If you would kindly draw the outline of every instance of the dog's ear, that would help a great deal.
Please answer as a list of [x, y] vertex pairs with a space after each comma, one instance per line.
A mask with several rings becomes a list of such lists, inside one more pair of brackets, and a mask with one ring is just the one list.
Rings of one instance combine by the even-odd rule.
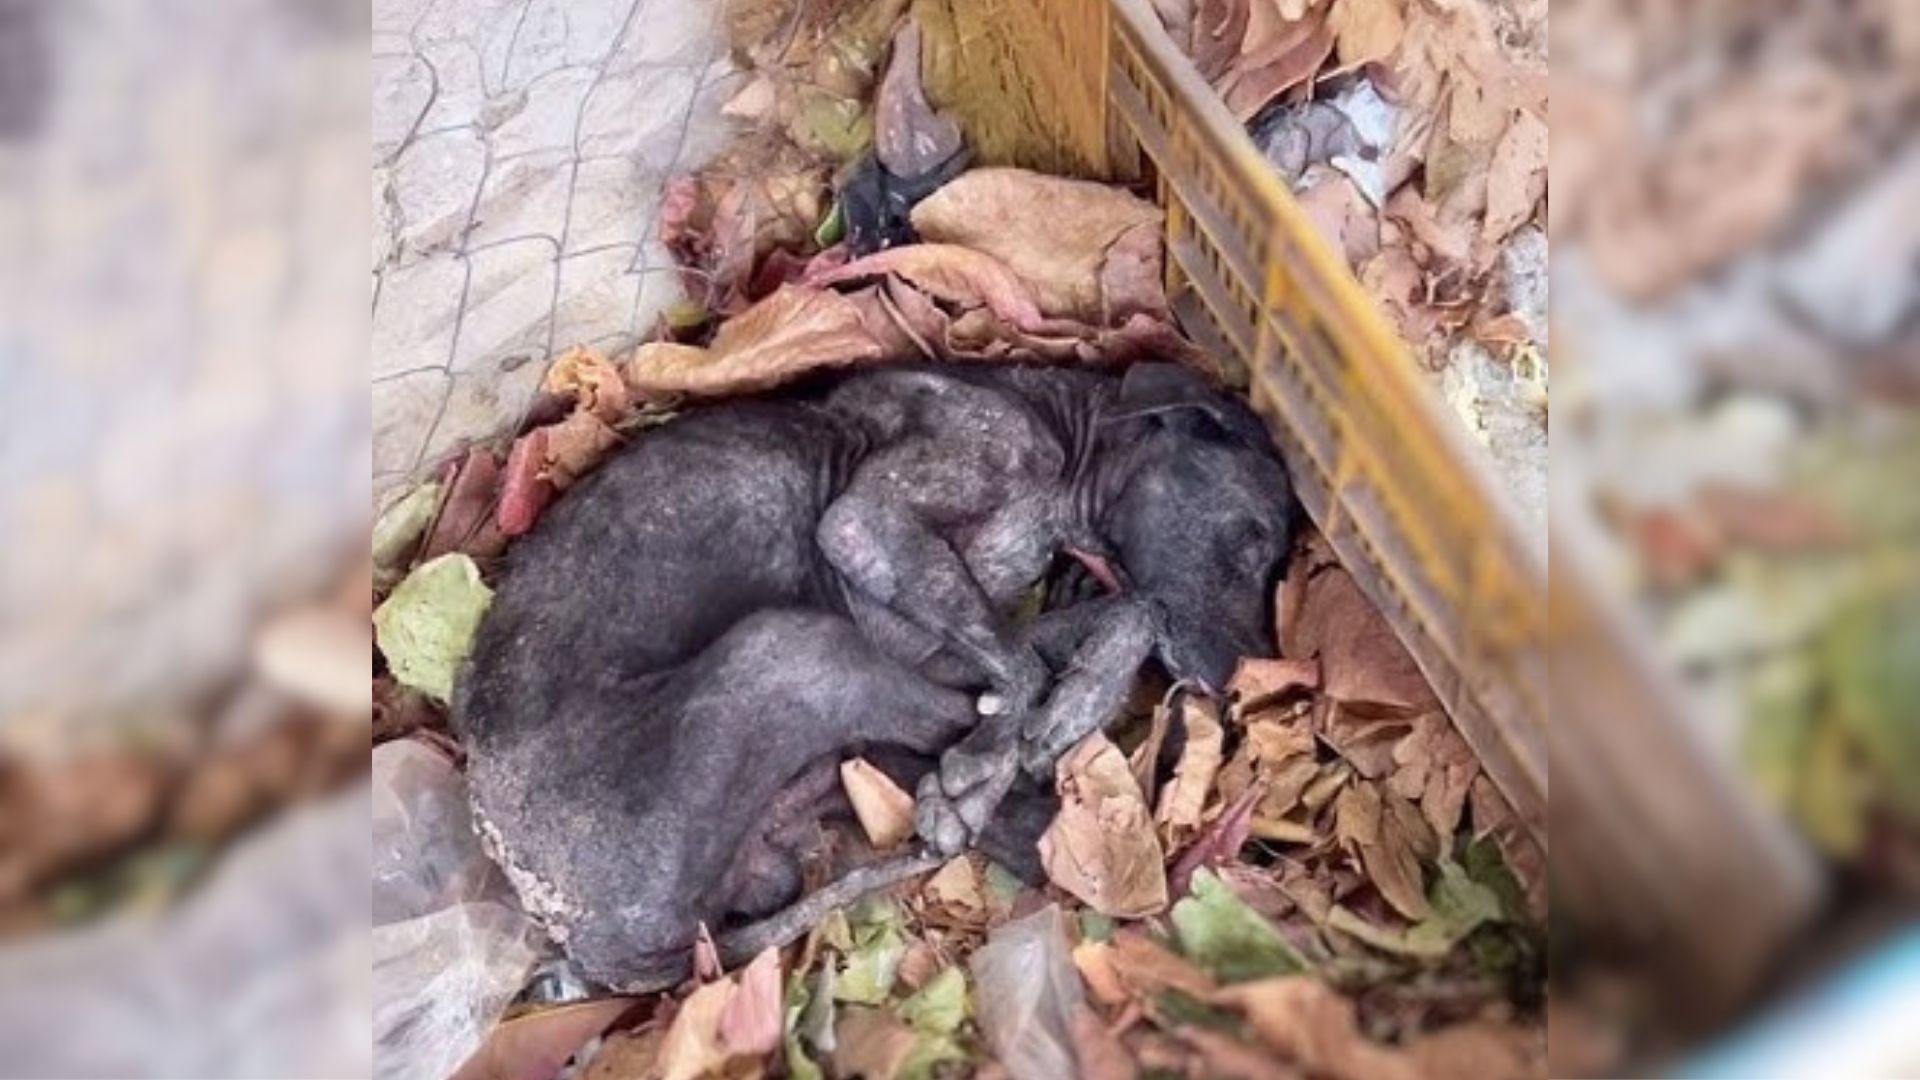
[[1124, 373], [1116, 398], [1103, 416], [1108, 421], [1154, 416], [1182, 419], [1204, 420], [1217, 429], [1259, 445], [1267, 440], [1267, 433], [1258, 418], [1243, 403], [1213, 386], [1200, 374], [1184, 366], [1171, 363], [1156, 362], [1135, 364]]

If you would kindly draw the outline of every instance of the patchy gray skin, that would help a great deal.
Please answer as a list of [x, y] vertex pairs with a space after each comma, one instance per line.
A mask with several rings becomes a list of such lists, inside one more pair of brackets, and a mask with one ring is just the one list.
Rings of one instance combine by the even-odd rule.
[[[469, 749], [471, 787], [492, 851], [589, 977], [614, 986], [657, 985], [683, 976], [697, 925], [766, 918], [801, 892], [790, 818], [834, 788], [832, 762], [874, 746], [942, 757], [918, 783], [916, 824], [929, 849], [914, 866], [977, 842], [1010, 787], [1046, 781], [1059, 754], [1116, 715], [1140, 666], [1152, 655], [1175, 676], [1223, 686], [1239, 656], [1270, 652], [1270, 589], [1288, 549], [1293, 500], [1284, 469], [1256, 417], [1185, 369], [1151, 363], [1120, 377], [1022, 366], [891, 369], [851, 375], [814, 397], [738, 401], [711, 406], [641, 435], [577, 487], [519, 544], [457, 688], [454, 716]], [[1016, 631], [1011, 614], [1061, 551], [1106, 559], [1123, 590], [1050, 613]], [[999, 700], [992, 716], [975, 710], [983, 691]]]

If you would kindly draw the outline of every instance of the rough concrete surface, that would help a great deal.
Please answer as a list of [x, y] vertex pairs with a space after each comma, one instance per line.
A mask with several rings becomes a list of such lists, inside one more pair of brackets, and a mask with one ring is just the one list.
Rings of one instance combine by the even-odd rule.
[[378, 0], [374, 3], [372, 234], [374, 469], [376, 498], [465, 440], [490, 434], [519, 417], [551, 356], [579, 343], [617, 351], [647, 331], [655, 314], [679, 295], [670, 262], [652, 229], [663, 181], [711, 154], [722, 131], [718, 108], [733, 87], [713, 0]]

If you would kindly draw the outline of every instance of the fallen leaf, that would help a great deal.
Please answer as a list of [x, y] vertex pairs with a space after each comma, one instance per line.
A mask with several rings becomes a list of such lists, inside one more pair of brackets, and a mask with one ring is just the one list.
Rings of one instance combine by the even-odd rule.
[[454, 1072], [451, 1080], [546, 1080], [558, 1074], [575, 1052], [614, 1021], [635, 1003], [633, 998], [615, 997], [539, 1009], [503, 1021], [489, 1032], [477, 1051]]
[[[1417, 812], [1392, 792], [1383, 792], [1373, 782], [1361, 781], [1344, 788], [1335, 803], [1335, 837], [1359, 859], [1369, 879], [1395, 910], [1411, 920], [1424, 919], [1430, 912], [1414, 836], [1409, 835], [1408, 816]], [[1403, 813], [1393, 808], [1394, 803], [1407, 808]]]
[[1223, 759], [1224, 731], [1219, 719], [1218, 702], [1195, 694], [1183, 694], [1181, 702], [1182, 720], [1185, 736], [1173, 777], [1160, 797], [1155, 816], [1165, 844], [1170, 848], [1184, 841], [1201, 825], [1206, 804]]
[[421, 557], [429, 560], [454, 551], [462, 551], [481, 559], [497, 556], [505, 549], [506, 539], [494, 524], [494, 510], [501, 496], [501, 468], [493, 453], [483, 447], [471, 447], [455, 470], [444, 505], [421, 550]]
[[762, 1056], [779, 1048], [784, 1030], [781, 988], [781, 961], [779, 949], [770, 947], [761, 953], [740, 973], [738, 987], [726, 1003], [718, 1028], [721, 1043], [731, 1055]]
[[1121, 982], [1112, 959], [1115, 949], [1113, 943], [1084, 941], [1072, 950], [1072, 959], [1094, 1000], [1109, 1007], [1118, 1006], [1129, 999], [1128, 991]]
[[1235, 715], [1245, 715], [1301, 690], [1311, 691], [1319, 688], [1321, 681], [1320, 663], [1316, 658], [1290, 659], [1241, 658], [1227, 687], [1227, 693], [1235, 699]]
[[1444, 714], [1432, 713], [1417, 719], [1412, 733], [1393, 748], [1396, 770], [1388, 780], [1389, 788], [1403, 797], [1417, 802], [1436, 837], [1452, 837], [1457, 829], [1474, 779], [1479, 775], [1479, 760]]
[[[617, 1030], [606, 1033], [600, 1046], [578, 1075], [579, 1080], [633, 1080], [637, 1077], [655, 1076], [654, 1065], [659, 1059], [666, 1032], [660, 1024], [650, 1023], [638, 1030]], [[546, 1077], [566, 1075], [564, 1068], [542, 1075]]]
[[894, 34], [891, 55], [876, 96], [875, 145], [880, 161], [893, 176], [909, 180], [923, 176], [958, 153], [964, 141], [958, 125], [952, 118], [938, 114], [927, 100], [920, 80], [921, 40], [918, 23], [910, 16], [902, 20]]
[[1292, 657], [1318, 657], [1321, 666], [1324, 694], [1339, 701], [1380, 705], [1417, 712], [1438, 711], [1438, 702], [1414, 660], [1345, 569], [1331, 563], [1309, 573], [1291, 572], [1282, 588], [1281, 612], [1282, 654]]
[[893, 902], [882, 897], [870, 897], [854, 909], [849, 921], [851, 939], [839, 966], [833, 987], [833, 997], [839, 1001], [871, 1005], [882, 1004], [887, 1000], [896, 982], [898, 967], [906, 952], [901, 912]]
[[971, 858], [964, 855], [951, 860], [931, 876], [921, 888], [921, 895], [930, 902], [938, 905], [951, 917], [964, 922], [984, 922], [988, 914], [988, 907], [982, 891], [979, 874]]
[[456, 670], [469, 653], [473, 637], [492, 598], [492, 591], [481, 581], [478, 569], [470, 557], [455, 552], [418, 566], [375, 611], [373, 618], [379, 648], [396, 680], [444, 703], [450, 698]]
[[1062, 800], [1061, 809], [1038, 843], [1041, 859], [1050, 880], [1097, 911], [1113, 917], [1137, 918], [1164, 910], [1168, 899], [1162, 849], [1138, 786], [1118, 749], [1098, 732], [1084, 740], [1058, 763], [1056, 786]]
[[1209, 869], [1194, 872], [1191, 894], [1174, 905], [1170, 916], [1183, 953], [1223, 982], [1232, 983], [1303, 971], [1307, 965], [1298, 953], [1273, 926], [1247, 905]]
[[1415, 1074], [1426, 1080], [1518, 1080], [1549, 1075], [1546, 1032], [1505, 1024], [1477, 1021], [1458, 1024], [1418, 1037], [1406, 1046], [1406, 1056], [1413, 1064]]
[[858, 820], [871, 843], [878, 849], [893, 848], [914, 834], [914, 800], [884, 773], [860, 757], [842, 762], [840, 769], [841, 781]]
[[1494, 148], [1487, 178], [1486, 212], [1481, 233], [1482, 244], [1496, 245], [1532, 217], [1536, 206], [1547, 191], [1548, 129], [1545, 121], [1529, 112], [1522, 111], [1516, 115]]
[[1242, 1012], [1258, 1036], [1282, 1059], [1294, 1062], [1309, 1072], [1339, 1080], [1420, 1080], [1411, 1062], [1389, 1048], [1374, 1044], [1361, 1034], [1354, 1004], [1317, 979], [1305, 975], [1261, 980], [1228, 987], [1215, 994], [1213, 1000]]
[[1241, 52], [1247, 33], [1251, 14], [1249, 0], [1194, 0], [1190, 37], [1184, 47], [1203, 77], [1210, 81], [1217, 79]]
[[900, 1020], [882, 1009], [856, 1006], [842, 1010], [835, 1028], [835, 1046], [830, 1056], [835, 1075], [863, 1077], [867, 1080], [896, 1080], [920, 1041], [915, 1031]]
[[1165, 948], [1137, 929], [1129, 929], [1116, 934], [1111, 943], [1111, 951], [1105, 958], [1119, 983], [1131, 997], [1141, 998], [1154, 996], [1166, 990], [1174, 990], [1196, 997], [1206, 997], [1217, 985], [1213, 977], [1189, 960]]
[[1265, 49], [1244, 55], [1213, 82], [1234, 117], [1244, 124], [1281, 96], [1313, 78], [1333, 53], [1336, 43], [1335, 34], [1326, 17], [1326, 8], [1315, 8], [1298, 21], [1284, 25]]
[[958, 967], [947, 967], [900, 1005], [896, 1015], [916, 1030], [933, 1035], [953, 1035], [970, 1015], [971, 1009], [965, 973]]
[[[1164, 318], [1168, 311], [1162, 283], [1161, 210], [1119, 187], [1010, 168], [979, 168], [964, 173], [915, 207], [911, 216], [915, 230], [929, 243], [959, 245], [991, 256], [1027, 284], [1042, 314], [1112, 327], [1136, 312]], [[1007, 321], [1024, 330], [1034, 327], [1003, 315]]]
[[697, 1080], [724, 1065], [733, 1055], [722, 1042], [720, 1027], [735, 987], [730, 979], [700, 985], [681, 1005], [674, 1017], [661, 1047], [659, 1065], [664, 1080]]
[[1038, 333], [1049, 326], [1026, 283], [1002, 262], [992, 256], [968, 247], [930, 242], [890, 248], [853, 261], [808, 280], [808, 284], [828, 285], [894, 275], [945, 302], [964, 308], [985, 308], [999, 321], [1015, 329]]
[[1472, 880], [1463, 868], [1449, 860], [1443, 863], [1428, 897], [1429, 915], [1409, 928], [1395, 929], [1375, 924], [1342, 905], [1333, 905], [1325, 921], [1330, 929], [1340, 931], [1384, 952], [1425, 961], [1437, 961], [1445, 958], [1464, 937], [1482, 924], [1500, 919], [1502, 910], [1498, 895], [1490, 888]]
[[1319, 178], [1297, 194], [1296, 200], [1305, 214], [1326, 241], [1329, 249], [1339, 255], [1349, 267], [1359, 267], [1379, 251], [1379, 228], [1374, 210], [1351, 179], [1336, 170], [1314, 169]]
[[553, 361], [542, 382], [542, 390], [572, 398], [576, 409], [588, 411], [606, 424], [615, 424], [626, 418], [631, 408], [630, 396], [618, 368], [597, 352], [582, 346], [576, 346]]
[[1235, 799], [1179, 857], [1169, 877], [1169, 886], [1175, 896], [1188, 892], [1194, 873], [1201, 868], [1212, 867], [1236, 858], [1251, 834], [1254, 810], [1263, 801], [1266, 791], [1263, 780], [1251, 785]]
[[548, 429], [540, 428], [521, 436], [511, 447], [503, 473], [500, 498], [495, 514], [496, 525], [503, 536], [510, 538], [521, 535], [530, 530], [540, 513], [551, 500], [555, 492], [545, 466]]
[[1072, 1028], [1074, 1055], [1081, 1080], [1136, 1080], [1139, 1070], [1127, 1048], [1091, 1008], [1083, 1006], [1074, 1013]]
[[373, 527], [371, 549], [376, 573], [395, 579], [408, 557], [433, 523], [439, 512], [444, 486], [435, 480], [414, 487], [381, 514]]
[[543, 475], [557, 492], [565, 491], [577, 479], [593, 469], [609, 452], [621, 443], [620, 436], [593, 412], [577, 410], [559, 422], [541, 429], [545, 436], [543, 443]]
[[848, 297], [826, 289], [788, 285], [726, 322], [706, 349], [663, 342], [640, 346], [625, 370], [628, 383], [643, 396], [678, 394], [712, 397], [768, 389], [813, 370], [883, 359], [883, 349], [866, 323], [861, 307]]
[[1174, 1029], [1175, 1036], [1197, 1052], [1199, 1059], [1195, 1075], [1213, 1077], [1233, 1077], [1239, 1080], [1299, 1080], [1300, 1072], [1291, 1065], [1277, 1059], [1263, 1047], [1251, 1046], [1229, 1035], [1199, 1024], [1185, 1024]]
[[1398, 0], [1334, 0], [1329, 9], [1328, 22], [1336, 37], [1338, 57], [1342, 67], [1352, 68], [1386, 59], [1398, 48], [1406, 29]]

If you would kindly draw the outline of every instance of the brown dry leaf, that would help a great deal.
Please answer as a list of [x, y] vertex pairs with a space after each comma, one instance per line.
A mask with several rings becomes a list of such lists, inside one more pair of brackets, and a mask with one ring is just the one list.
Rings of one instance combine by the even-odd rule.
[[454, 551], [462, 551], [477, 559], [492, 558], [505, 550], [506, 539], [493, 524], [494, 509], [501, 495], [502, 470], [493, 453], [481, 447], [472, 447], [458, 465], [438, 517], [420, 551], [419, 561], [427, 562]]
[[523, 534], [531, 528], [540, 513], [553, 497], [554, 489], [546, 469], [547, 428], [539, 428], [518, 438], [510, 448], [506, 464], [502, 471], [500, 496], [495, 511], [495, 525], [501, 535], [510, 538]]
[[1282, 587], [1282, 653], [1294, 657], [1318, 657], [1321, 664], [1324, 694], [1340, 702], [1373, 704], [1413, 712], [1436, 711], [1439, 705], [1420, 670], [1385, 621], [1344, 568], [1332, 563], [1303, 574], [1297, 566]]
[[1482, 774], [1473, 779], [1469, 794], [1470, 810], [1476, 838], [1491, 837], [1499, 848], [1506, 864], [1524, 888], [1528, 919], [1537, 924], [1545, 923], [1548, 909], [1547, 870], [1543, 851], [1529, 839], [1524, 825], [1513, 811], [1510, 804], [1486, 775]]
[[1329, 11], [1328, 22], [1336, 37], [1339, 62], [1342, 67], [1353, 68], [1385, 59], [1395, 52], [1406, 30], [1400, 3], [1396, 0], [1335, 0]]
[[1389, 789], [1402, 797], [1416, 802], [1437, 836], [1450, 837], [1456, 831], [1474, 779], [1479, 775], [1479, 761], [1444, 714], [1434, 713], [1417, 718], [1412, 732], [1394, 747], [1392, 754], [1396, 769], [1387, 779]]
[[1494, 148], [1487, 181], [1486, 212], [1480, 237], [1482, 244], [1496, 245], [1533, 216], [1534, 209], [1546, 193], [1549, 140], [1547, 122], [1531, 113], [1523, 111], [1516, 115]]
[[[579, 1074], [579, 1080], [649, 1080], [658, 1075], [656, 1067], [665, 1032], [659, 1024], [650, 1024], [637, 1030], [620, 1030], [607, 1033], [599, 1049]], [[561, 1074], [557, 1072], [542, 1074], [541, 1080]]]
[[1184, 694], [1180, 702], [1185, 738], [1173, 777], [1160, 795], [1155, 816], [1165, 843], [1170, 850], [1183, 842], [1201, 825], [1209, 796], [1223, 760], [1224, 731], [1219, 718], [1219, 702], [1194, 694]]
[[1163, 851], [1140, 791], [1119, 750], [1098, 732], [1084, 740], [1058, 764], [1056, 785], [1063, 803], [1058, 814], [1039, 842], [1039, 851], [1050, 880], [1101, 913], [1112, 917], [1137, 918], [1163, 911], [1168, 901]]
[[610, 1025], [635, 1002], [632, 998], [614, 997], [532, 1011], [501, 1022], [489, 1032], [483, 1044], [453, 1073], [452, 1080], [544, 1080], [558, 1074], [575, 1052]]
[[779, 1048], [784, 1030], [780, 950], [770, 946], [760, 954], [740, 973], [738, 987], [727, 1001], [718, 1026], [720, 1041], [730, 1054], [742, 1056], [761, 1056]]
[[[1430, 913], [1417, 849], [1424, 846], [1422, 835], [1411, 830], [1408, 819], [1419, 823], [1416, 810], [1389, 792], [1383, 793], [1373, 782], [1360, 781], [1345, 788], [1335, 802], [1335, 835], [1339, 841], [1358, 857], [1367, 875], [1386, 901], [1404, 917], [1417, 922]], [[1391, 804], [1397, 802], [1404, 812]]]
[[596, 351], [576, 345], [552, 362], [542, 383], [543, 391], [572, 398], [576, 409], [588, 411], [607, 424], [616, 424], [625, 419], [631, 408], [630, 394], [617, 367]]
[[723, 1043], [720, 1032], [722, 1019], [736, 987], [729, 978], [699, 986], [681, 1005], [674, 1017], [661, 1047], [660, 1064], [664, 1080], [695, 1080], [722, 1066], [732, 1055]]
[[885, 774], [860, 757], [842, 762], [840, 769], [841, 781], [858, 820], [871, 843], [880, 850], [894, 847], [914, 834], [914, 800]]
[[1075, 1012], [1072, 1024], [1074, 1054], [1081, 1080], [1136, 1080], [1140, 1069], [1126, 1047], [1091, 1008], [1081, 1005]]
[[1458, 1024], [1415, 1038], [1404, 1052], [1424, 1080], [1514, 1080], [1549, 1075], [1547, 1064], [1547, 1040], [1545, 1031], [1485, 1021]]
[[[1072, 319], [1098, 326], [1113, 326], [1135, 312], [1164, 317], [1168, 309], [1161, 283], [1161, 209], [1115, 186], [1010, 168], [980, 168], [964, 173], [913, 209], [913, 228], [929, 243], [959, 245], [992, 256], [1028, 284], [1041, 311], [1049, 317]], [[1002, 313], [1002, 318], [1023, 330], [1034, 328]]]
[[983, 922], [988, 914], [988, 907], [976, 866], [969, 857], [961, 856], [951, 860], [931, 876], [921, 888], [921, 895], [929, 902], [940, 906], [950, 917], [967, 922]]
[[1341, 256], [1350, 267], [1359, 267], [1378, 253], [1380, 247], [1379, 230], [1376, 212], [1349, 177], [1337, 170], [1316, 170], [1321, 177], [1295, 197], [1301, 208], [1332, 250]]
[[885, 1010], [861, 1006], [843, 1006], [834, 1027], [835, 1045], [831, 1053], [832, 1072], [841, 1076], [859, 1076], [869, 1080], [894, 1080], [913, 1052], [919, 1038], [914, 1030]]
[[1240, 58], [1213, 83], [1235, 118], [1244, 124], [1277, 98], [1315, 77], [1335, 49], [1335, 35], [1326, 17], [1326, 8], [1314, 8], [1298, 21], [1277, 23], [1271, 33], [1256, 26], [1249, 29], [1249, 38], [1259, 35], [1265, 44]]
[[1218, 986], [1212, 977], [1189, 961], [1156, 943], [1144, 933], [1130, 927], [1116, 933], [1111, 942], [1111, 950], [1105, 957], [1121, 984], [1133, 997], [1149, 997], [1170, 989], [1205, 999]]
[[1013, 328], [1038, 333], [1049, 326], [1026, 283], [999, 259], [974, 249], [951, 244], [921, 243], [888, 249], [807, 278], [809, 285], [828, 285], [894, 275], [937, 298], [963, 308], [986, 308], [995, 319]]
[[1301, 1080], [1302, 1074], [1291, 1065], [1280, 1061], [1267, 1049], [1242, 1042], [1224, 1033], [1189, 1023], [1174, 1029], [1173, 1034], [1195, 1050], [1199, 1058], [1196, 1075], [1210, 1077], [1233, 1077], [1239, 1080]]
[[1211, 81], [1218, 79], [1227, 69], [1230, 63], [1242, 53], [1251, 15], [1249, 0], [1194, 0], [1190, 36], [1185, 45], [1185, 50], [1192, 59], [1203, 77]]
[[542, 429], [545, 434], [543, 474], [556, 491], [564, 491], [598, 464], [606, 454], [621, 443], [621, 437], [595, 414], [584, 409], [575, 411], [559, 422]]
[[1281, 1058], [1297, 1063], [1310, 1072], [1337, 1080], [1421, 1080], [1422, 1075], [1412, 1061], [1392, 1049], [1372, 1043], [1360, 1031], [1354, 1004], [1313, 976], [1290, 976], [1235, 985], [1218, 992], [1212, 1000], [1240, 1011], [1256, 1033]]
[[1256, 781], [1241, 792], [1178, 858], [1169, 876], [1169, 887], [1174, 895], [1185, 895], [1195, 871], [1203, 867], [1216, 866], [1236, 858], [1251, 834], [1255, 808], [1261, 801], [1266, 789], [1264, 781]]
[[1226, 688], [1236, 700], [1236, 714], [1245, 715], [1297, 690], [1316, 690], [1322, 681], [1318, 659], [1280, 659], [1242, 658]]
[[771, 388], [815, 369], [882, 360], [886, 353], [867, 323], [862, 307], [851, 298], [829, 290], [788, 285], [724, 324], [707, 349], [663, 342], [640, 346], [626, 368], [628, 384], [643, 397], [679, 394], [712, 397]]

